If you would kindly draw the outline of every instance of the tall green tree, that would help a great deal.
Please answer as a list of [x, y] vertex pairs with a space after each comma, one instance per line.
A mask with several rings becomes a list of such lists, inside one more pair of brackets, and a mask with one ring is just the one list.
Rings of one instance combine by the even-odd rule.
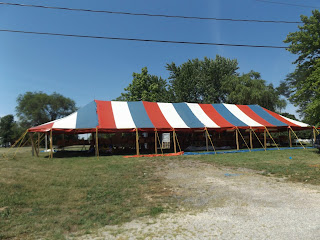
[[226, 99], [226, 93], [222, 87], [223, 83], [230, 81], [233, 77], [237, 75], [238, 64], [237, 60], [233, 60], [217, 55], [215, 59], [211, 59], [206, 57], [202, 60], [196, 59], [190, 60], [178, 66], [175, 63], [167, 64], [167, 69], [170, 73], [170, 82], [173, 95], [173, 100], [177, 102], [188, 102], [211, 103], [215, 103], [224, 102]]
[[240, 76], [235, 76], [228, 81], [224, 82], [223, 85], [224, 92], [226, 92], [226, 102], [228, 103], [249, 105], [252, 104], [257, 104], [268, 109], [272, 111], [280, 110], [286, 107], [286, 102], [280, 98], [279, 94], [276, 88], [274, 88], [272, 84], [266, 84], [266, 81], [261, 79], [260, 73], [252, 71], [248, 73]]
[[0, 119], [0, 136], [1, 144], [3, 144], [7, 147], [9, 143], [12, 143], [14, 139], [14, 127], [15, 123], [14, 120], [14, 116], [10, 114], [5, 116]]
[[125, 88], [125, 92], [120, 94], [122, 95], [115, 100], [132, 101], [152, 101], [150, 102], [161, 101], [166, 102], [171, 100], [170, 93], [166, 80], [154, 75], [149, 74], [147, 67], [143, 67], [140, 73], [133, 73], [133, 79], [131, 83]]
[[315, 9], [310, 17], [301, 15], [302, 26], [298, 26], [299, 30], [288, 35], [284, 42], [290, 44], [287, 50], [294, 54], [299, 55], [294, 63], [297, 64], [295, 71], [287, 76], [285, 82], [288, 88], [287, 93], [290, 97], [290, 101], [296, 106], [298, 106], [300, 114], [304, 117], [306, 121], [312, 124], [316, 124], [320, 122], [320, 91], [319, 93], [320, 82], [320, 12]]
[[49, 95], [45, 93], [41, 92], [27, 92], [24, 94], [18, 96], [17, 101], [18, 104], [16, 108], [17, 116], [18, 116], [23, 127], [27, 128], [29, 127], [38, 125], [61, 118], [70, 114], [76, 110], [75, 102], [71, 99], [63, 96], [61, 94], [55, 93]]

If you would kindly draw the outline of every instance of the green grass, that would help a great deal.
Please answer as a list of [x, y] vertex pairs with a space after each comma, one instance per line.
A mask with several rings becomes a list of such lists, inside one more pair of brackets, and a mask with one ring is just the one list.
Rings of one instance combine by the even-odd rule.
[[128, 221], [141, 216], [158, 214], [164, 210], [161, 204], [160, 197], [146, 198], [146, 194], [160, 196], [164, 190], [160, 186], [162, 181], [151, 174], [154, 162], [143, 159], [127, 159], [118, 156], [110, 157], [102, 157], [98, 160], [94, 157], [60, 158], [48, 159], [43, 155], [39, 158], [31, 158], [31, 152], [24, 152], [17, 155], [16, 159], [6, 160], [0, 159], [0, 239], [20, 238], [27, 239], [33, 239], [40, 236], [50, 239], [63, 239], [63, 235], [71, 232], [91, 230], [109, 224], [116, 224]]
[[310, 149], [300, 150], [297, 149], [293, 150], [288, 150], [259, 152], [243, 153], [208, 155], [197, 155], [192, 158], [219, 166], [223, 166], [235, 168], [246, 168], [261, 171], [263, 175], [271, 175], [277, 177], [284, 177], [293, 182], [306, 182], [312, 184], [320, 185], [320, 155], [318, 149]]
[[[40, 158], [31, 157], [30, 149], [26, 148], [19, 152], [15, 159], [6, 159], [0, 158], [0, 239], [33, 239], [37, 238], [52, 239], [63, 239], [66, 234], [78, 232], [87, 233], [108, 224], [119, 224], [143, 216], [153, 216], [173, 208], [176, 203], [171, 197], [171, 190], [166, 186], [164, 180], [153, 173], [158, 171], [158, 166], [174, 161], [182, 163], [190, 161], [200, 161], [214, 165], [218, 167], [245, 168], [261, 171], [262, 174], [288, 178], [288, 180], [314, 184], [320, 184], [320, 156], [317, 149], [275, 151], [229, 154], [147, 158], [134, 158], [126, 159], [121, 156], [102, 157], [98, 160], [94, 157], [71, 157], [48, 159], [46, 154], [41, 154]], [[0, 156], [4, 150], [4, 149], [0, 149]]]

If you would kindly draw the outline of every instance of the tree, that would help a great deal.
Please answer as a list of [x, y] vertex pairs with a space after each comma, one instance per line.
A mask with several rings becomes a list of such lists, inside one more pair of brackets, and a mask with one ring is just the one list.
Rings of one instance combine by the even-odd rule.
[[290, 44], [287, 50], [294, 54], [298, 54], [298, 57], [294, 63], [297, 64], [295, 71], [287, 76], [285, 81], [288, 89], [287, 92], [290, 97], [290, 101], [296, 106], [298, 106], [300, 115], [304, 117], [306, 121], [312, 124], [320, 123], [320, 93], [319, 89], [320, 85], [320, 30], [320, 12], [315, 9], [310, 17], [301, 15], [301, 19], [304, 25], [298, 27], [299, 30], [288, 35], [284, 42]]
[[173, 100], [177, 102], [188, 102], [211, 103], [215, 103], [224, 102], [226, 93], [222, 88], [223, 83], [227, 82], [237, 75], [236, 71], [238, 68], [237, 60], [228, 59], [217, 55], [215, 59], [211, 59], [206, 57], [202, 60], [196, 59], [190, 60], [178, 66], [175, 63], [167, 64], [167, 69], [170, 73], [170, 77], [169, 77], [174, 99]]
[[14, 139], [14, 129], [13, 131], [14, 125], [14, 116], [10, 114], [5, 116], [0, 119], [0, 134], [1, 144], [4, 144], [6, 148], [8, 145], [8, 143], [12, 143]]
[[23, 127], [27, 128], [33, 126], [39, 125], [68, 115], [75, 111], [76, 111], [75, 102], [71, 99], [63, 96], [55, 92], [51, 95], [41, 92], [27, 92], [24, 94], [18, 96], [17, 101], [18, 104], [16, 108], [17, 115], [19, 118]]
[[143, 67], [140, 73], [133, 73], [133, 79], [129, 86], [124, 89], [126, 92], [120, 94], [122, 95], [115, 100], [132, 101], [149, 101], [153, 102], [157, 101], [161, 101], [165, 102], [170, 101], [170, 94], [166, 80], [163, 79], [154, 75], [149, 74], [147, 67]]
[[272, 111], [280, 110], [286, 107], [286, 103], [285, 100], [280, 99], [279, 94], [276, 88], [274, 88], [272, 84], [266, 84], [266, 81], [261, 79], [260, 73], [252, 71], [248, 73], [240, 76], [235, 76], [228, 81], [223, 83], [223, 88], [226, 93], [226, 102], [228, 103], [249, 105], [252, 104], [257, 104], [268, 109]]

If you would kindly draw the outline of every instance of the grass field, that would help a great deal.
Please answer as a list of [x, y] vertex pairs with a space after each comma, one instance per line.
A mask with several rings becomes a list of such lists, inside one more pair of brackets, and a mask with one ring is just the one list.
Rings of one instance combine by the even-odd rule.
[[[48, 159], [46, 154], [41, 155], [40, 158], [31, 157], [30, 148], [20, 150], [15, 159], [6, 159], [0, 158], [0, 239], [32, 239], [36, 238], [53, 239], [63, 239], [66, 234], [78, 232], [87, 233], [107, 224], [119, 224], [143, 216], [154, 216], [164, 211], [172, 211], [177, 203], [171, 196], [171, 191], [165, 185], [164, 181], [156, 173], [159, 165], [167, 164], [173, 161], [186, 161], [195, 160], [215, 165], [218, 167], [247, 168], [261, 171], [261, 174], [287, 178], [288, 180], [314, 184], [320, 184], [320, 156], [317, 149], [275, 151], [246, 153], [211, 155], [184, 156], [161, 158], [136, 158], [126, 159], [120, 156], [102, 157], [98, 160], [94, 157], [77, 157]], [[0, 155], [5, 150], [0, 148]]]

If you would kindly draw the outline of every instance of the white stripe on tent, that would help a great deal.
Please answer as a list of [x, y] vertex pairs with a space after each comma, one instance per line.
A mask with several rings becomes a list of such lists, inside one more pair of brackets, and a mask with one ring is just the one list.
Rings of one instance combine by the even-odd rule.
[[219, 126], [209, 118], [200, 106], [199, 104], [195, 103], [187, 103], [188, 106], [192, 112], [199, 120], [202, 123], [208, 128], [220, 128], [220, 126]]
[[171, 126], [173, 128], [189, 128], [185, 123], [177, 112], [172, 104], [173, 103], [158, 103], [158, 105], [161, 111], [165, 118]]
[[116, 126], [117, 129], [129, 129], [136, 128], [136, 127], [129, 109], [127, 102], [123, 102], [111, 101], [112, 109]]
[[74, 129], [76, 128], [77, 112], [75, 112], [68, 116], [61, 119], [56, 120], [53, 125], [52, 128], [57, 129]]
[[283, 116], [281, 115], [280, 114], [281, 117], [290, 122], [292, 122], [292, 123], [297, 125], [301, 127], [309, 127], [310, 125], [297, 121]]
[[235, 105], [233, 104], [223, 104], [232, 114], [244, 123], [248, 125], [248, 126], [255, 127], [259, 127], [264, 126], [255, 121], [251, 118], [248, 116]]

